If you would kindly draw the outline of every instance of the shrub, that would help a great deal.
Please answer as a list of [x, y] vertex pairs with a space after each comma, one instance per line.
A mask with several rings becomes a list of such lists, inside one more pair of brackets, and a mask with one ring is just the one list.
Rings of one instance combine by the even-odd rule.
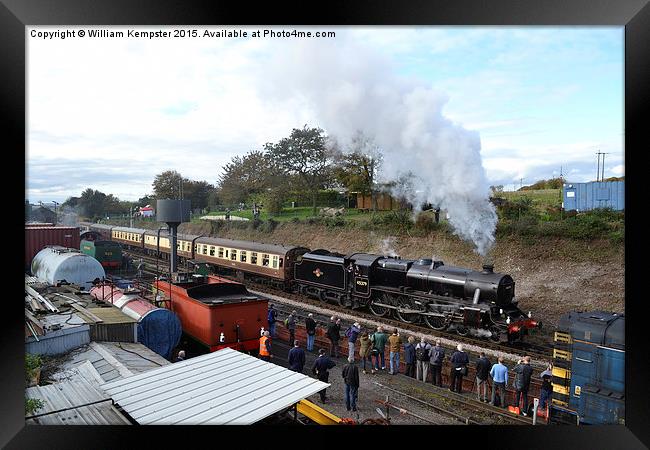
[[31, 380], [35, 375], [37, 371], [42, 365], [42, 359], [40, 355], [31, 354], [27, 353], [25, 356], [25, 373], [27, 381]]
[[39, 409], [43, 408], [45, 404], [43, 400], [39, 399], [27, 398], [25, 398], [25, 415], [27, 416], [31, 415], [39, 410]]

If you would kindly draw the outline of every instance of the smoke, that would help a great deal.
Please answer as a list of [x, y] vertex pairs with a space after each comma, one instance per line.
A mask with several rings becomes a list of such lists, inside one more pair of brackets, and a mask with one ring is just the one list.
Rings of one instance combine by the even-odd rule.
[[71, 207], [67, 205], [61, 209], [58, 215], [59, 222], [63, 225], [68, 226], [78, 226], [78, 213], [76, 212], [76, 208]]
[[263, 98], [270, 100], [289, 97], [291, 106], [300, 101], [310, 108], [317, 122], [309, 126], [320, 126], [344, 148], [353, 146], [353, 139], [361, 133], [381, 151], [383, 158], [379, 181], [385, 182], [399, 180], [393, 191], [394, 195], [402, 195], [418, 209], [422, 203], [430, 203], [446, 212], [455, 234], [473, 243], [477, 252], [484, 256], [493, 245], [497, 218], [495, 208], [489, 201], [489, 186], [481, 160], [481, 147], [479, 134], [454, 123], [443, 115], [443, 109], [448, 100], [447, 96], [421, 81], [397, 76], [397, 70], [389, 60], [363, 47], [358, 42], [337, 34], [336, 40], [312, 42], [302, 41], [283, 48], [263, 70], [269, 75], [262, 83]]
[[396, 241], [396, 237], [388, 237], [382, 240], [380, 249], [380, 253], [386, 257], [395, 257], [399, 256], [394, 248]]

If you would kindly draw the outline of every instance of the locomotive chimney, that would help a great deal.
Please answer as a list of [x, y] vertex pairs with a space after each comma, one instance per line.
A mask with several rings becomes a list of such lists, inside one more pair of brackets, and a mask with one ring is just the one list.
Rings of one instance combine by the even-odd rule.
[[483, 267], [483, 273], [487, 274], [494, 273], [493, 268], [494, 268], [493, 264], [491, 264], [487, 263], [489, 264], [485, 264], [481, 267]]

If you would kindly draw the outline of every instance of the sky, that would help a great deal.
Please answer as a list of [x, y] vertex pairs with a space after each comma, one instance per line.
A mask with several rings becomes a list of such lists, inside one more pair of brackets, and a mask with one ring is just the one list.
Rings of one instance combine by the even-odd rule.
[[[624, 175], [624, 27], [220, 27], [194, 27], [198, 36], [155, 38], [127, 36], [127, 30], [173, 32], [174, 27], [36, 27], [28, 28], [26, 197], [31, 202], [62, 202], [90, 187], [131, 202], [151, 192], [155, 175], [172, 168], [188, 178], [216, 183], [223, 166], [233, 158], [288, 136], [293, 128], [318, 126], [343, 141], [356, 128], [373, 136], [398, 157], [418, 146], [425, 158], [430, 145], [436, 160], [425, 168], [433, 175], [445, 155], [454, 156], [453, 136], [436, 150], [437, 136], [420, 141], [417, 133], [428, 134], [427, 121], [455, 130], [479, 155], [462, 159], [467, 164], [478, 164], [478, 170], [467, 173], [492, 185], [504, 185], [506, 190], [561, 175], [571, 182], [593, 181], [596, 177], [597, 151], [606, 152], [605, 177]], [[253, 37], [253, 32], [264, 29], [277, 31], [335, 31], [335, 37]], [[247, 37], [203, 36], [204, 31], [247, 30]], [[125, 37], [88, 37], [89, 30], [124, 31]], [[403, 161], [418, 165], [418, 160], [387, 158], [396, 167]], [[44, 33], [75, 31], [75, 35], [44, 37]], [[399, 172], [385, 166], [386, 176]]]

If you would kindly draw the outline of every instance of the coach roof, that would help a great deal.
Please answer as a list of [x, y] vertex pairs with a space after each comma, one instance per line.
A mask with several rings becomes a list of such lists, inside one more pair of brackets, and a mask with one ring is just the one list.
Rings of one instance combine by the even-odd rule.
[[228, 248], [232, 248], [258, 252], [261, 252], [275, 254], [285, 254], [292, 250], [301, 247], [289, 247], [280, 245], [259, 243], [221, 238], [203, 237], [197, 239], [196, 243], [213, 245]]

